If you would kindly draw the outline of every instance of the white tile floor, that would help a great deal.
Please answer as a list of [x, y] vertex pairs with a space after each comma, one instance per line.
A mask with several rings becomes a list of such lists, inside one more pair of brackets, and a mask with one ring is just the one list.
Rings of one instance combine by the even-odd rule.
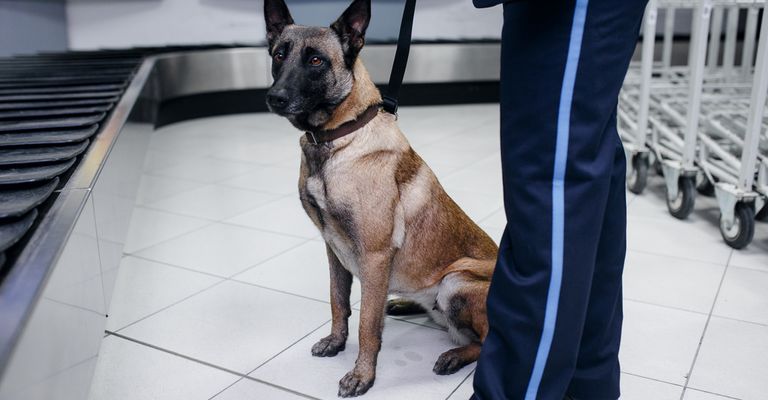
[[[108, 335], [104, 340], [91, 395], [91, 400], [150, 399], [336, 399], [337, 381], [352, 367], [357, 347], [355, 311], [347, 351], [334, 358], [311, 358], [310, 345], [329, 330], [328, 281], [324, 245], [301, 209], [296, 192], [299, 159], [298, 132], [277, 116], [258, 114], [189, 121], [159, 130], [153, 139], [108, 319]], [[687, 222], [670, 218], [662, 200], [662, 180], [654, 176], [645, 195], [628, 197], [629, 239], [625, 278], [625, 323], [621, 358], [623, 369], [623, 400], [669, 400], [768, 399], [768, 225], [759, 223], [756, 241], [745, 251], [733, 251], [721, 242], [715, 223], [718, 213], [714, 200], [699, 197], [696, 211]], [[466, 106], [403, 108], [399, 117], [403, 130], [460, 205], [497, 240], [505, 224], [502, 210], [496, 106]], [[466, 400], [471, 394], [473, 365], [448, 378], [434, 375], [430, 368], [439, 354], [451, 347], [448, 336], [422, 317], [387, 320], [376, 385], [364, 399]], [[353, 291], [353, 303], [360, 299], [357, 284]]]

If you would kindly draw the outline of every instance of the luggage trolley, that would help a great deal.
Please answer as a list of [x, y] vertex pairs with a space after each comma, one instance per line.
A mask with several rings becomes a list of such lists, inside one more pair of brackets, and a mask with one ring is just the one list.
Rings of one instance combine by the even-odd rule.
[[[658, 83], [652, 80], [654, 74], [663, 81], [673, 84], [680, 84], [687, 81], [688, 66], [671, 66], [676, 8], [692, 8], [696, 2], [689, 0], [650, 0], [643, 22], [641, 60], [631, 65], [621, 91], [618, 112], [618, 128], [623, 141], [628, 162], [627, 177], [628, 188], [632, 192], [638, 194], [642, 193], [646, 185], [649, 167], [655, 157], [647, 143], [649, 132], [649, 118], [652, 84], [654, 91]], [[663, 32], [662, 52], [661, 62], [654, 62], [655, 42], [658, 12], [663, 9], [665, 18]]]
[[[768, 171], [765, 154], [765, 91], [760, 74], [765, 50], [758, 55], [758, 65], [753, 74], [754, 47], [759, 9], [765, 5], [765, 0], [650, 0], [643, 26], [642, 58], [639, 66], [633, 64], [622, 91], [618, 114], [620, 131], [628, 157], [628, 189], [636, 194], [644, 190], [649, 166], [654, 162], [665, 177], [667, 206], [673, 216], [684, 220], [694, 209], [696, 190], [717, 195], [721, 210], [721, 231], [726, 242], [733, 247], [743, 247], [750, 242], [754, 231], [754, 211], [760, 211], [765, 202]], [[671, 67], [671, 42], [675, 9], [693, 9], [692, 37], [687, 66]], [[667, 17], [665, 22], [661, 64], [654, 63], [653, 54], [657, 13], [660, 8], [666, 8]], [[747, 8], [745, 38], [740, 67], [736, 67], [736, 44], [739, 13]], [[722, 63], [719, 58], [724, 18], [726, 23]], [[761, 32], [760, 49], [765, 49], [766, 29]], [[706, 41], [711, 31], [711, 41]], [[758, 148], [761, 142], [762, 156]]]
[[[748, 100], [738, 99], [722, 110], [715, 111], [706, 116], [706, 134], [701, 135], [702, 148], [700, 162], [708, 180], [713, 183], [721, 214], [720, 221], [720, 230], [723, 238], [730, 246], [738, 249], [747, 246], [753, 238], [756, 213], [766, 213], [766, 200], [768, 193], [768, 124], [766, 117], [766, 98], [768, 94], [768, 14], [764, 9], [752, 84]], [[749, 10], [746, 34], [755, 34], [757, 11]], [[751, 54], [746, 54], [742, 59], [747, 62], [741, 66], [743, 75], [747, 68], [751, 68]], [[752, 7], [765, 7], [765, 1], [756, 1]]]

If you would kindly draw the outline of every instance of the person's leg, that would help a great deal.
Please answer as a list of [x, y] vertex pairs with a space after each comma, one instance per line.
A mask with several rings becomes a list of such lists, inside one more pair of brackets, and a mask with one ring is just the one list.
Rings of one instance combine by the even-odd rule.
[[[527, 1], [506, 4], [502, 48], [502, 162], [507, 223], [500, 248], [499, 257], [488, 299], [489, 335], [485, 341], [475, 377], [476, 400], [527, 399], [561, 400], [582, 366], [595, 369], [596, 360], [579, 354], [582, 345], [599, 354], [615, 347], [611, 341], [620, 335], [620, 310], [602, 321], [599, 315], [588, 311], [591, 304], [620, 298], [621, 262], [614, 254], [623, 254], [624, 236], [617, 234], [616, 243], [610, 244], [611, 231], [623, 232], [624, 201], [618, 206], [619, 171], [623, 171], [623, 156], [615, 129], [616, 98], [633, 50], [645, 0], [566, 0], [558, 1]], [[601, 375], [598, 386], [578, 394], [588, 399], [617, 399], [619, 382], [610, 373]], [[606, 369], [618, 368], [618, 361], [611, 350]]]

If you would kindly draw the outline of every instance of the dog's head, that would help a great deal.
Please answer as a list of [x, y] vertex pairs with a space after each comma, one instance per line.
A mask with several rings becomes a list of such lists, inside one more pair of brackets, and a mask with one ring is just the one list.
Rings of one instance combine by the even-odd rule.
[[295, 25], [284, 0], [265, 0], [264, 6], [269, 52], [272, 58], [272, 75], [275, 81], [267, 94], [267, 105], [271, 111], [289, 119], [292, 124], [301, 130], [311, 130], [321, 126], [328, 121], [336, 108], [351, 92], [354, 80], [353, 69], [359, 53], [364, 44], [364, 36], [370, 20], [371, 0], [355, 0], [339, 18], [328, 28]]

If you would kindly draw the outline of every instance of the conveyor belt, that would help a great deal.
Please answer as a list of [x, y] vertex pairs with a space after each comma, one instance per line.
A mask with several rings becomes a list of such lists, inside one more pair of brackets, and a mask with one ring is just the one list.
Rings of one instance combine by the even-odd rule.
[[174, 46], [169, 47], [87, 52], [47, 53], [0, 59], [0, 284], [38, 221], [43, 217], [57, 190], [62, 188], [93, 140], [93, 136], [98, 134], [144, 59], [150, 55], [193, 50], [207, 50], [234, 46]]
[[0, 60], [0, 273], [3, 265], [13, 260], [15, 248], [23, 246], [24, 239], [44, 212], [40, 207], [53, 196], [57, 188], [63, 187], [67, 177], [89, 145], [123, 92], [144, 57], [143, 51], [122, 51], [118, 52], [76, 53], [57, 55], [26, 56]]

